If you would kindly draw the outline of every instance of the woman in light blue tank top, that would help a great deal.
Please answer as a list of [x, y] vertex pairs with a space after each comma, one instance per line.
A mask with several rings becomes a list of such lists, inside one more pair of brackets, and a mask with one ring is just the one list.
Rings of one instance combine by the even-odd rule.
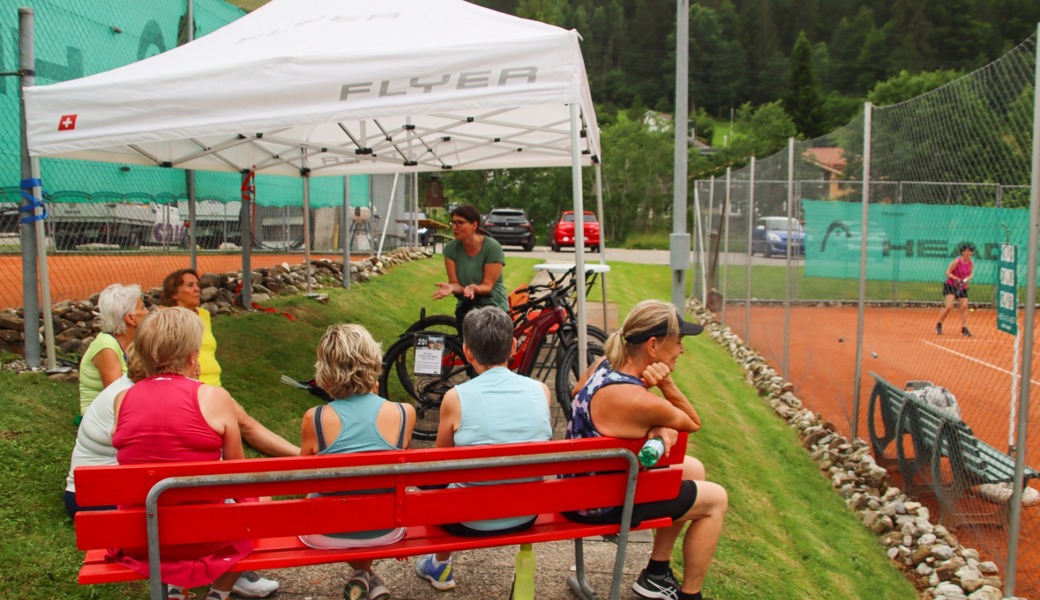
[[[406, 404], [390, 402], [376, 395], [381, 367], [381, 349], [364, 327], [350, 323], [330, 326], [318, 344], [315, 382], [334, 399], [326, 406], [315, 406], [304, 414], [301, 435], [301, 455], [323, 455], [403, 449], [409, 446], [416, 415], [413, 407]], [[407, 531], [404, 527], [395, 529], [334, 533], [323, 532], [299, 536], [301, 541], [312, 548], [327, 549], [381, 546], [399, 541]], [[389, 594], [379, 577], [371, 570], [372, 560], [351, 562], [354, 571], [346, 586], [344, 597], [387, 598]], [[365, 493], [379, 492], [384, 490], [369, 490]]]
[[[442, 401], [436, 447], [450, 447], [542, 441], [552, 439], [552, 429], [549, 411], [549, 391], [544, 383], [510, 372], [505, 365], [515, 349], [512, 320], [501, 308], [489, 306], [472, 309], [465, 317], [462, 325], [465, 356], [478, 373], [477, 377], [448, 391]], [[531, 527], [537, 515], [442, 525], [452, 535], [475, 537], [521, 530]], [[417, 574], [440, 591], [454, 588], [454, 581], [450, 561], [451, 553], [439, 553], [421, 558], [416, 565]], [[455, 483], [451, 487], [503, 484], [507, 481]]]

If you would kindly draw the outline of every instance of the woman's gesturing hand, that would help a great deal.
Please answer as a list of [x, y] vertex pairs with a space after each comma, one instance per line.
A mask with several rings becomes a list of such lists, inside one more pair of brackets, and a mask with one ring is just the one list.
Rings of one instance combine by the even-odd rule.
[[432, 300], [438, 300], [453, 294], [455, 285], [449, 282], [440, 282], [442, 283], [437, 283], [438, 289], [432, 296]]

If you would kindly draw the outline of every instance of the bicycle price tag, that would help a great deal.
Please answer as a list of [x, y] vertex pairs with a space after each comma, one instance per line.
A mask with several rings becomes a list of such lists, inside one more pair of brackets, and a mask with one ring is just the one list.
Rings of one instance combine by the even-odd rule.
[[416, 374], [433, 375], [439, 375], [442, 370], [442, 365], [444, 350], [444, 336], [426, 335], [418, 335], [415, 339], [414, 371]]

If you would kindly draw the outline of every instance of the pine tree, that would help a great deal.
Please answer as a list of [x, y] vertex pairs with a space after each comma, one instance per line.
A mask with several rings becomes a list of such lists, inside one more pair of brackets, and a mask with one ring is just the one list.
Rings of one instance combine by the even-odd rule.
[[822, 134], [825, 117], [823, 110], [823, 98], [813, 72], [812, 63], [812, 47], [806, 35], [802, 31], [796, 41], [791, 56], [788, 84], [788, 91], [782, 102], [783, 108], [791, 118], [799, 132], [808, 138], [816, 137]]

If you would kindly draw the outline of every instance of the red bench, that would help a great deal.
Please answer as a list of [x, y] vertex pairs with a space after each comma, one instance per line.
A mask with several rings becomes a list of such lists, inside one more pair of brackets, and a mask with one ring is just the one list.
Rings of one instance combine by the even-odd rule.
[[[581, 538], [604, 535], [619, 536], [610, 598], [618, 598], [628, 534], [627, 526], [578, 524], [565, 519], [559, 512], [673, 498], [678, 492], [686, 440], [685, 434], [655, 469], [639, 470], [634, 456], [642, 441], [604, 438], [442, 449], [410, 450], [328, 456], [79, 468], [74, 472], [79, 506], [137, 506], [115, 510], [79, 512], [75, 519], [77, 547], [87, 553], [78, 578], [82, 585], [142, 579], [140, 575], [104, 558], [108, 547], [148, 547], [153, 566], [164, 545], [253, 538], [256, 549], [235, 567], [243, 571], [381, 558], [401, 558], [428, 553], [571, 539], [576, 543], [577, 577], [567, 581], [578, 597], [592, 598], [592, 591], [585, 582]], [[333, 531], [384, 529], [407, 526], [408, 530], [401, 542], [375, 548], [318, 551], [302, 544], [296, 536]], [[526, 531], [483, 538], [454, 537], [434, 525], [538, 513], [536, 524]], [[539, 481], [445, 489], [419, 489], [459, 481], [494, 481], [545, 476]], [[272, 495], [275, 499], [267, 502], [186, 504], [193, 501]], [[305, 493], [357, 490], [358, 494], [305, 498]], [[163, 587], [157, 577], [149, 580], [153, 600], [163, 599]], [[668, 526], [669, 518], [642, 522], [637, 529]], [[558, 479], [556, 474], [596, 473], [592, 475]]]

